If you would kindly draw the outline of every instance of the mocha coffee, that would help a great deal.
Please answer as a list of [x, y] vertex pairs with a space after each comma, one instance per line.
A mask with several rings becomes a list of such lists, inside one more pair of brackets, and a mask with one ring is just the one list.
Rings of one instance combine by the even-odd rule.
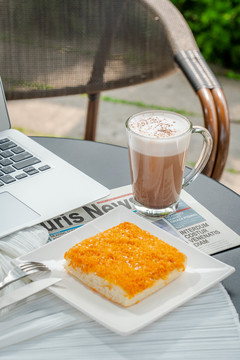
[[129, 150], [131, 173], [135, 201], [148, 208], [157, 209], [162, 209], [178, 202], [182, 186], [182, 182], [188, 147], [190, 142], [191, 130], [188, 120], [174, 113], [153, 112], [139, 114], [129, 119], [128, 125], [129, 135]]

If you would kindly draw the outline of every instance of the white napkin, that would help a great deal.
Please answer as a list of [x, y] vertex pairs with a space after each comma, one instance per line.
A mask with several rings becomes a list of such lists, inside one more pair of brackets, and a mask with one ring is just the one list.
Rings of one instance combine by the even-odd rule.
[[[15, 258], [28, 253], [38, 248], [47, 243], [49, 235], [46, 229], [39, 225], [38, 225], [16, 232], [8, 236], [4, 237], [0, 239], [0, 281], [2, 281], [14, 265], [14, 260]], [[13, 290], [30, 281], [26, 278], [23, 279], [11, 284], [2, 290], [0, 290], [0, 296]], [[9, 311], [10, 308], [7, 308], [0, 311], [0, 316], [5, 313]]]

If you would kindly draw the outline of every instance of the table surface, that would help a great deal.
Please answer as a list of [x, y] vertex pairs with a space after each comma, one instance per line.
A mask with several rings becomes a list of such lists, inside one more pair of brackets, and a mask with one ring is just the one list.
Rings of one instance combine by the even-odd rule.
[[[55, 138], [33, 137], [33, 139], [53, 152], [74, 166], [101, 183], [110, 189], [130, 184], [131, 182], [127, 148], [101, 143], [72, 139]], [[240, 196], [223, 185], [212, 179], [201, 174], [193, 183], [188, 186], [185, 190], [235, 232], [240, 235]], [[240, 247], [233, 248], [214, 255], [214, 257], [226, 263], [235, 267], [236, 272], [222, 282], [228, 292], [239, 314], [240, 314], [240, 286], [239, 282], [240, 274]]]

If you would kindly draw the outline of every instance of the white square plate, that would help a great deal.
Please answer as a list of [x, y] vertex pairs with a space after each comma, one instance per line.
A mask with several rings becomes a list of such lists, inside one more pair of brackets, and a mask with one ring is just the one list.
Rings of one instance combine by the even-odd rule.
[[[46, 245], [39, 249], [20, 258], [20, 260], [41, 261], [49, 264], [53, 270], [51, 276], [62, 276], [63, 280], [60, 283], [49, 288], [50, 291], [104, 326], [121, 335], [128, 335], [133, 333], [156, 320], [219, 282], [234, 272], [234, 268], [217, 260], [186, 244], [185, 242], [166, 232], [124, 207], [118, 207], [110, 212]], [[162, 289], [132, 307], [125, 308], [110, 301], [85, 286], [79, 281], [68, 274], [62, 267], [65, 252], [75, 244], [84, 239], [94, 235], [118, 224], [125, 221], [132, 222], [141, 228], [162, 239], [166, 242], [174, 246], [187, 255], [188, 259], [186, 270], [180, 277]]]

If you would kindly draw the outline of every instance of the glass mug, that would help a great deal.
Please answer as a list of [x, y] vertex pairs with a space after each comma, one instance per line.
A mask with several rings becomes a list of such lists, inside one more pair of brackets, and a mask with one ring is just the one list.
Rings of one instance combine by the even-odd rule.
[[[136, 210], [140, 213], [149, 216], [165, 216], [173, 213], [177, 210], [181, 189], [193, 181], [206, 165], [212, 150], [212, 139], [210, 134], [205, 128], [198, 126], [192, 126], [192, 123], [185, 117], [179, 114], [167, 111], [157, 111], [153, 110], [136, 114], [130, 117], [126, 122], [126, 126], [128, 141], [129, 157], [133, 190], [133, 200]], [[191, 137], [194, 133], [201, 134], [203, 138], [203, 144], [200, 156], [196, 164], [186, 177], [183, 176], [187, 155]]]

